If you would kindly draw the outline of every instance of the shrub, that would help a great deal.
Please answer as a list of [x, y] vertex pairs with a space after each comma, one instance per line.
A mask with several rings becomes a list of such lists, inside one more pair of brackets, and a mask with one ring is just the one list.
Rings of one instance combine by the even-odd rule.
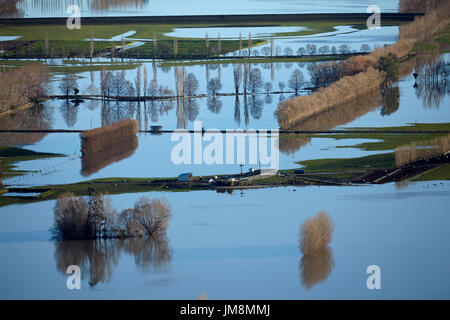
[[320, 211], [315, 217], [309, 218], [305, 221], [301, 227], [300, 232], [300, 249], [304, 256], [308, 256], [326, 248], [331, 240], [334, 229], [334, 224], [332, 221], [330, 216], [324, 211]]

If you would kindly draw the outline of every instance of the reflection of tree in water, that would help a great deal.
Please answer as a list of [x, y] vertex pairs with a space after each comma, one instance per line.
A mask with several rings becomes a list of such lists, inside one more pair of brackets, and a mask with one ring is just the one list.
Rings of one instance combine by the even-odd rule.
[[272, 104], [273, 100], [272, 95], [268, 94], [265, 96], [265, 103], [268, 105]]
[[79, 108], [78, 109], [79, 103], [73, 103], [68, 100], [64, 100], [61, 105], [60, 107], [60, 111], [66, 125], [70, 128], [74, 126], [77, 121], [77, 116]]
[[239, 96], [236, 95], [235, 103], [234, 116], [234, 120], [239, 127], [241, 119], [240, 104]]
[[30, 10], [34, 11], [39, 10], [43, 13], [56, 12], [66, 12], [67, 7], [71, 5], [75, 5], [79, 6], [83, 10], [90, 10], [103, 11], [105, 10], [142, 9], [144, 5], [150, 1], [148, 0], [91, 0], [87, 1], [81, 0], [35, 0], [31, 1], [23, 1], [19, 2], [19, 8], [26, 10]]
[[326, 280], [334, 267], [334, 260], [331, 248], [327, 246], [321, 249], [310, 255], [305, 255], [301, 258], [299, 266], [302, 285], [307, 289], [311, 289], [315, 285]]
[[180, 99], [177, 99], [177, 106], [176, 110], [177, 122], [177, 129], [186, 129], [187, 125], [186, 112], [185, 107], [184, 100]]
[[400, 100], [400, 91], [398, 86], [392, 86], [382, 90], [381, 95], [382, 93], [382, 101], [381, 110], [380, 112], [381, 116], [388, 116], [394, 113], [399, 109], [400, 103], [399, 98]]
[[133, 255], [134, 255], [136, 264], [142, 271], [146, 271], [152, 268], [162, 268], [167, 266], [171, 262], [172, 254], [168, 240], [166, 236], [160, 236], [156, 238], [133, 238], [125, 239], [123, 245], [124, 251]]
[[136, 112], [136, 108], [137, 104], [136, 102], [118, 102], [103, 101], [102, 104], [102, 126], [110, 125], [110, 124], [129, 118], [133, 119]]
[[301, 280], [303, 285], [306, 289], [311, 289], [314, 285], [327, 279], [334, 266], [334, 261], [331, 248], [329, 246], [334, 230], [334, 224], [329, 215], [323, 211], [319, 211], [316, 216], [306, 219], [302, 226], [301, 224], [299, 246], [303, 256], [299, 264]]
[[209, 110], [213, 113], [219, 114], [223, 105], [221, 100], [216, 96], [212, 96], [207, 98], [207, 105]]
[[432, 108], [434, 107], [439, 108], [443, 100], [450, 92], [450, 83], [449, 79], [450, 73], [450, 64], [442, 58], [426, 63], [419, 68], [415, 85], [417, 98], [423, 98], [423, 105], [428, 108]]
[[[47, 108], [45, 103], [25, 110], [15, 112], [0, 119], [0, 129], [5, 130], [9, 129], [13, 130], [22, 129], [31, 129], [44, 130], [52, 128], [52, 119], [51, 108]], [[0, 133], [0, 145], [26, 145], [35, 143], [43, 139], [48, 133]]]
[[248, 103], [252, 117], [256, 120], [260, 119], [262, 115], [263, 107], [263, 103], [262, 99], [258, 96], [257, 95], [253, 95], [248, 98]]
[[188, 99], [185, 103], [185, 108], [187, 115], [188, 120], [192, 122], [193, 121], [195, 121], [198, 116], [199, 112], [199, 104], [198, 99], [197, 99], [191, 98], [193, 99]]
[[100, 283], [108, 283], [112, 278], [114, 267], [118, 264], [120, 257], [122, 251], [134, 255], [136, 265], [143, 271], [148, 271], [152, 268], [162, 268], [168, 265], [171, 260], [171, 250], [167, 239], [157, 239], [132, 238], [128, 239], [120, 239], [72, 241], [61, 241], [55, 242], [55, 259], [57, 268], [62, 274], [66, 274], [67, 267], [71, 265], [78, 265], [81, 269], [82, 276], [88, 274], [89, 276], [89, 285], [93, 287]]

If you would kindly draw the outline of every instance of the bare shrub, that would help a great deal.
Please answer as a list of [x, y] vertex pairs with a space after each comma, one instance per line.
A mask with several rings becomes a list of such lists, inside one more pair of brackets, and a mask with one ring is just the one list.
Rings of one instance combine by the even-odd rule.
[[65, 193], [57, 199], [54, 209], [54, 224], [51, 230], [54, 237], [58, 239], [70, 240], [83, 239], [89, 239], [91, 232], [88, 225], [88, 213], [89, 209], [87, 201], [82, 198], [76, 198], [73, 193]]
[[120, 216], [120, 224], [125, 228], [124, 230], [129, 237], [143, 235], [143, 236], [157, 238], [165, 235], [170, 220], [172, 216], [171, 208], [166, 199], [156, 199], [150, 200], [145, 197], [141, 197], [135, 204], [134, 208], [122, 212]]
[[320, 211], [315, 217], [309, 218], [305, 221], [301, 227], [300, 232], [300, 249], [304, 256], [308, 256], [326, 248], [331, 240], [334, 229], [334, 224], [332, 221], [330, 216], [324, 211]]

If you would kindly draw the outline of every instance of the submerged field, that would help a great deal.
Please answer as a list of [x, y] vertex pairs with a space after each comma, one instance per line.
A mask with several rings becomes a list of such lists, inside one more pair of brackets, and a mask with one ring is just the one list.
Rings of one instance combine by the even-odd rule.
[[[0, 46], [7, 48], [1, 37], [21, 36], [6, 43], [18, 45], [2, 55], [39, 56], [39, 61], [32, 59], [1, 59], [2, 72], [37, 63], [47, 65], [51, 72], [48, 98], [37, 106], [0, 116], [0, 255], [8, 257], [1, 270], [2, 298], [107, 298], [194, 299], [199, 296], [215, 299], [383, 299], [448, 298], [450, 260], [441, 254], [448, 251], [448, 216], [445, 211], [450, 193], [448, 155], [423, 159], [417, 150], [433, 150], [448, 142], [450, 131], [450, 87], [447, 79], [430, 84], [413, 75], [423, 66], [433, 66], [440, 60], [448, 69], [447, 32], [415, 48], [413, 57], [404, 63], [401, 78], [389, 91], [377, 91], [355, 102], [324, 112], [301, 123], [293, 129], [305, 133], [268, 134], [268, 144], [279, 138], [279, 174], [271, 177], [258, 176], [240, 185], [214, 185], [215, 181], [239, 175], [262, 167], [261, 162], [224, 164], [176, 164], [171, 155], [176, 142], [171, 131], [195, 129], [199, 120], [203, 138], [210, 137], [204, 130], [273, 130], [279, 127], [274, 113], [280, 103], [297, 95], [308, 95], [315, 91], [310, 70], [319, 63], [342, 60], [369, 43], [369, 50], [396, 42], [399, 34], [397, 23], [386, 22], [380, 30], [368, 30], [363, 24], [343, 20], [277, 24], [257, 23], [238, 25], [211, 24], [155, 25], [132, 24], [83, 26], [81, 30], [67, 33], [64, 26], [9, 26], [0, 28]], [[52, 241], [50, 232], [56, 199], [66, 191], [85, 198], [94, 191], [110, 193], [113, 206], [118, 212], [131, 207], [143, 194], [152, 198], [165, 197], [172, 206], [173, 216], [166, 238], [155, 241], [140, 238], [75, 241]], [[139, 132], [129, 143], [115, 145], [113, 154], [107, 150], [89, 161], [83, 157], [80, 132], [109, 125], [128, 118], [136, 120]], [[321, 255], [305, 256], [300, 252], [300, 226], [322, 209], [327, 212], [335, 226], [331, 242]], [[65, 289], [66, 266], [79, 263], [83, 269], [82, 288], [75, 296]], [[365, 289], [367, 265], [380, 265], [383, 271], [383, 291], [376, 292]], [[78, 92], [65, 97], [60, 85], [72, 71]], [[107, 99], [102, 99], [106, 72], [114, 81]], [[40, 277], [28, 277], [23, 268], [31, 263], [42, 272]], [[113, 46], [120, 47], [124, 42], [130, 48], [112, 57], [107, 55]], [[402, 148], [410, 146], [412, 162], [404, 164]], [[192, 172], [194, 181], [178, 183], [178, 175]], [[349, 53], [332, 55], [330, 50], [347, 44]], [[95, 37], [94, 52], [99, 56], [89, 60], [90, 36]], [[55, 56], [43, 60], [46, 39]], [[117, 99], [124, 92], [121, 86], [128, 86], [126, 94], [136, 98], [129, 101]], [[186, 93], [183, 80], [189, 75], [194, 89]], [[316, 45], [315, 55], [304, 54], [308, 45]], [[293, 79], [300, 74], [303, 78], [300, 90]], [[238, 77], [239, 72], [248, 73], [247, 80]], [[154, 54], [153, 36], [160, 51]], [[246, 157], [250, 155], [250, 146], [245, 144]]]

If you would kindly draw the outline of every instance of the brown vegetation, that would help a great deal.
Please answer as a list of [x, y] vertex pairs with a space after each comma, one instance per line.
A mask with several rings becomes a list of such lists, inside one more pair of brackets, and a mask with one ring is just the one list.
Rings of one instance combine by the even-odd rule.
[[446, 136], [440, 137], [432, 140], [420, 142], [415, 142], [405, 146], [400, 147], [395, 150], [395, 160], [398, 167], [421, 160], [426, 160], [430, 158], [441, 156], [450, 153], [450, 135]]
[[345, 77], [326, 88], [322, 88], [312, 95], [299, 97], [286, 101], [279, 105], [276, 115], [279, 123], [282, 128], [289, 128], [303, 120], [318, 114], [334, 106], [350, 102], [359, 96], [364, 93], [378, 89], [384, 78], [384, 74], [380, 71], [371, 68], [365, 72], [352, 76]]
[[39, 101], [47, 94], [47, 88], [50, 78], [49, 69], [42, 65], [31, 65], [10, 71], [4, 72], [0, 75], [0, 112], [8, 111], [12, 108], [19, 107], [29, 103], [34, 103]]
[[288, 128], [305, 119], [328, 109], [336, 105], [346, 103], [361, 95], [364, 95], [386, 82], [386, 72], [375, 70], [380, 59], [389, 55], [402, 58], [406, 56], [416, 43], [428, 39], [437, 32], [447, 27], [450, 22], [450, 2], [445, 3], [440, 2], [436, 4], [437, 9], [430, 10], [425, 16], [416, 18], [413, 22], [400, 27], [400, 39], [396, 44], [378, 49], [364, 57], [356, 56], [344, 62], [336, 64], [327, 63], [322, 66], [314, 67], [312, 71], [312, 80], [319, 86], [328, 86], [309, 96], [296, 97], [281, 103], [275, 113], [281, 128]]
[[326, 246], [312, 254], [303, 256], [300, 262], [300, 272], [302, 285], [307, 289], [311, 288], [318, 283], [323, 281], [327, 279], [332, 270], [334, 266], [334, 260], [332, 252], [330, 247]]
[[[357, 119], [365, 114], [378, 108], [382, 102], [382, 95], [380, 94], [380, 90], [374, 90], [363, 97], [359, 97], [351, 102], [338, 105], [303, 120], [292, 127], [290, 129], [294, 131], [312, 131], [331, 130], [336, 127], [344, 125]], [[311, 137], [293, 134], [280, 135], [279, 145], [279, 149], [282, 153], [290, 155], [293, 154], [301, 148], [311, 142]]]
[[114, 163], [118, 162], [124, 159], [128, 158], [133, 155], [136, 150], [138, 146], [138, 138], [135, 136], [129, 140], [119, 143], [115, 144], [114, 148], [108, 148], [108, 149], [90, 153], [86, 156], [82, 157], [81, 174], [86, 177], [87, 177]]
[[78, 240], [95, 239], [144, 237], [164, 241], [169, 222], [172, 216], [171, 207], [165, 199], [155, 199], [150, 201], [147, 197], [142, 197], [136, 202], [134, 208], [124, 210], [120, 215], [113, 209], [109, 198], [90, 189], [88, 201], [81, 197], [77, 197], [72, 193], [66, 193], [58, 197], [54, 209], [54, 224], [51, 230], [54, 238], [60, 240]]
[[300, 249], [302, 253], [306, 256], [314, 254], [314, 253], [327, 247], [331, 240], [334, 229], [334, 224], [331, 219], [331, 218], [327, 213], [323, 211], [319, 211], [315, 217], [309, 218], [305, 221], [301, 227], [300, 232]]
[[126, 119], [116, 123], [91, 130], [85, 131], [81, 134], [81, 148], [83, 157], [88, 157], [92, 154], [95, 154], [102, 151], [105, 151], [110, 148], [114, 148], [118, 145], [125, 143], [135, 138], [138, 130], [138, 124], [136, 120]]

